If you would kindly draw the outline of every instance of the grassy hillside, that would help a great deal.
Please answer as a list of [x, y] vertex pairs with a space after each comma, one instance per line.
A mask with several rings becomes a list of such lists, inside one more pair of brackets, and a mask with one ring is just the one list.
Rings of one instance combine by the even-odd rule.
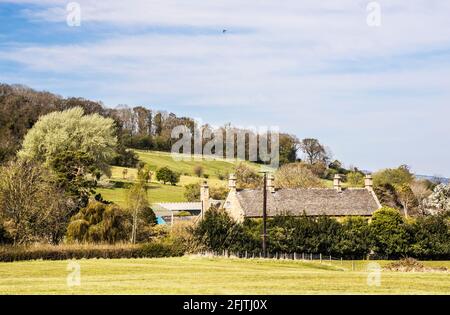
[[[188, 257], [175, 258], [145, 259], [103, 259], [79, 260], [81, 279], [81, 286], [68, 288], [66, 279], [69, 274], [67, 261], [34, 261], [7, 263], [0, 263], [0, 294], [450, 294], [450, 273], [440, 272], [391, 272], [381, 271], [381, 286], [368, 286], [367, 260], [355, 262], [355, 271], [352, 270], [350, 261], [336, 262], [332, 265], [325, 263], [282, 260], [235, 259]], [[450, 262], [424, 262], [425, 265], [436, 265], [450, 267]], [[387, 262], [377, 261], [382, 265]]]
[[[167, 167], [181, 174], [180, 181], [176, 186], [168, 185], [164, 185], [158, 182], [154, 177], [148, 187], [148, 197], [150, 202], [178, 202], [187, 201], [184, 197], [184, 186], [188, 184], [200, 182], [206, 179], [197, 177], [194, 172], [194, 167], [198, 165], [202, 166], [205, 174], [209, 176], [207, 180], [210, 186], [226, 186], [228, 174], [234, 172], [235, 167], [239, 162], [233, 161], [233, 162], [222, 160], [208, 160], [204, 159], [196, 161], [191, 159], [183, 161], [178, 161], [174, 160], [171, 154], [166, 152], [150, 151], [145, 151], [137, 150], [140, 160], [149, 165], [153, 172], [162, 167]], [[125, 168], [121, 167], [112, 167], [112, 175], [109, 181], [116, 183], [115, 187], [107, 188], [98, 188], [96, 193], [101, 193], [104, 199], [114, 202], [122, 206], [126, 206], [126, 198], [127, 186], [133, 183], [137, 177], [137, 169], [133, 168], [126, 168], [127, 172], [125, 176], [123, 172]], [[260, 169], [258, 164], [248, 162], [243, 162], [256, 170]], [[179, 157], [183, 157], [180, 153]]]
[[[165, 152], [136, 150], [140, 160], [150, 165], [152, 170], [167, 166], [171, 169], [184, 175], [194, 176], [194, 168], [196, 165], [200, 165], [204, 168], [204, 173], [209, 175], [209, 177], [217, 177], [220, 175], [226, 176], [227, 174], [232, 173], [237, 163], [235, 161], [231, 162], [222, 159], [218, 160], [209, 160], [193, 155], [193, 156], [181, 154], [172, 155], [171, 153]], [[260, 167], [254, 163], [244, 162], [251, 167], [257, 169]], [[186, 160], [175, 161], [174, 156], [179, 159], [184, 159]], [[198, 161], [194, 159], [198, 157]]]

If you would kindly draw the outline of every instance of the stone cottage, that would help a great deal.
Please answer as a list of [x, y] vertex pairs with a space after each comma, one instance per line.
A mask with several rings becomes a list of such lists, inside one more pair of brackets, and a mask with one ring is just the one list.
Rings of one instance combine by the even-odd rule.
[[[381, 205], [373, 190], [373, 184], [371, 175], [367, 175], [365, 179], [365, 188], [351, 188], [343, 189], [341, 185], [341, 179], [339, 175], [335, 176], [333, 183], [334, 188], [285, 189], [275, 189], [273, 175], [268, 175], [267, 182], [267, 214], [269, 218], [277, 215], [286, 214], [297, 216], [305, 215], [310, 216], [319, 216], [323, 215], [333, 217], [338, 219], [350, 216], [362, 216], [370, 219], [372, 215]], [[229, 193], [223, 205], [224, 209], [236, 220], [242, 222], [246, 217], [253, 218], [257, 218], [262, 217], [263, 193], [262, 189], [244, 189], [240, 190], [236, 189], [236, 179], [235, 175], [230, 175], [229, 182]], [[205, 203], [208, 197], [204, 196]]]

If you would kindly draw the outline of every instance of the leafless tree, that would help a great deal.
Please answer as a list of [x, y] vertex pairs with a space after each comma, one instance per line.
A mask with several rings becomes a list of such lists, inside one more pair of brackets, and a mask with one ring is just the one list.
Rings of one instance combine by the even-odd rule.
[[300, 143], [300, 148], [305, 155], [306, 159], [309, 164], [313, 164], [317, 162], [326, 162], [329, 158], [329, 150], [324, 146], [316, 139], [310, 138], [305, 138], [307, 139], [303, 139]]

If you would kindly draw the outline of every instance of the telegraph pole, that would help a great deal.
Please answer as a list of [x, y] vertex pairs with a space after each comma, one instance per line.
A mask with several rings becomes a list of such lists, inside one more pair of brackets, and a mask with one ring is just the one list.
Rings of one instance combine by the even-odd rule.
[[267, 256], [267, 172], [261, 172], [264, 174], [263, 183], [263, 226], [262, 243], [263, 257], [266, 258]]

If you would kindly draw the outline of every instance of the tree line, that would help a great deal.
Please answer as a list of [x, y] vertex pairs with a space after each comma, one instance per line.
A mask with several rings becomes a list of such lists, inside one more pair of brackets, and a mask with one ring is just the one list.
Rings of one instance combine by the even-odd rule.
[[[367, 218], [359, 217], [348, 217], [341, 221], [326, 216], [312, 217], [306, 216], [294, 217], [287, 214], [268, 219], [267, 227], [268, 235], [268, 252], [273, 255], [277, 253], [320, 254], [353, 259], [364, 259], [370, 256], [381, 259], [396, 259], [406, 257], [413, 257], [421, 259], [450, 259], [450, 212], [445, 212], [435, 216], [420, 217], [413, 220], [407, 220], [395, 209], [385, 207], [375, 212], [370, 222]], [[235, 222], [223, 209], [212, 208], [205, 214], [204, 218], [192, 231], [199, 248], [218, 252], [229, 251], [259, 255], [262, 251], [261, 246], [262, 220], [246, 218], [242, 223]]]
[[[126, 105], [121, 105], [114, 108], [105, 107], [102, 103], [81, 98], [72, 97], [66, 98], [47, 92], [40, 92], [24, 86], [0, 84], [0, 164], [14, 157], [21, 146], [22, 141], [26, 133], [37, 121], [39, 117], [55, 111], [61, 111], [76, 107], [82, 108], [86, 114], [98, 114], [114, 121], [114, 131], [118, 141], [112, 162], [116, 165], [135, 167], [137, 158], [128, 148], [163, 151], [170, 151], [173, 144], [179, 139], [174, 139], [171, 134], [174, 127], [179, 126], [186, 126], [193, 134], [195, 128], [200, 128], [202, 134], [211, 134], [212, 128], [208, 123], [197, 127], [195, 120], [189, 117], [179, 117], [175, 114], [140, 106], [130, 107]], [[295, 136], [287, 134], [280, 134], [280, 163], [295, 162], [298, 147], [298, 140]], [[246, 155], [249, 150], [248, 138], [252, 131], [239, 129], [227, 124], [220, 128], [224, 133], [226, 129], [237, 133], [241, 131], [246, 133]], [[204, 136], [203, 145], [209, 140]]]

